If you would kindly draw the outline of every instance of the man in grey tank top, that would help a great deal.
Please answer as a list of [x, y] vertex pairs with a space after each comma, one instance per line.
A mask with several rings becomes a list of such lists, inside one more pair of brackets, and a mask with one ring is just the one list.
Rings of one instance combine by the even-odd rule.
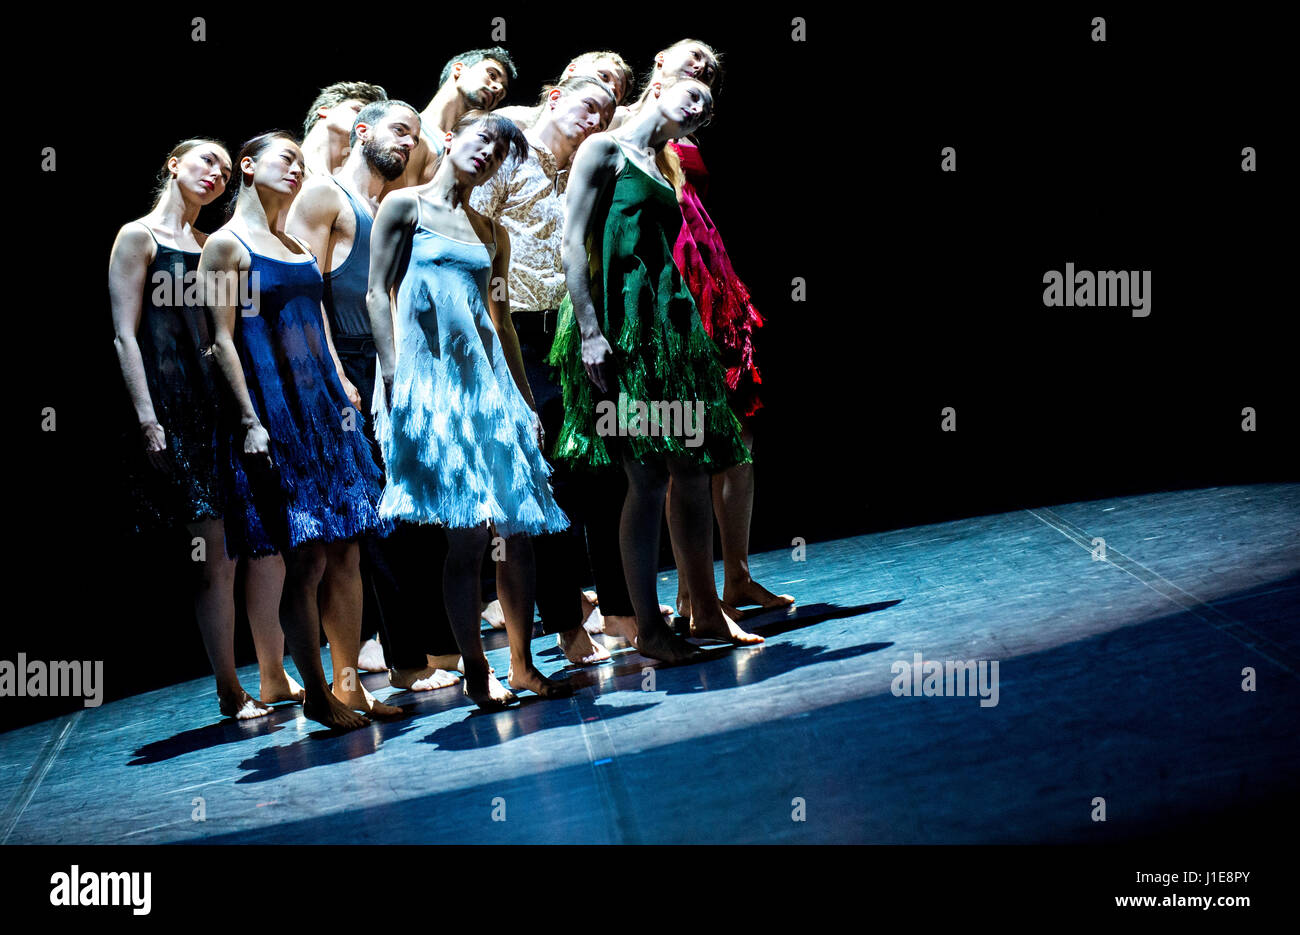
[[[324, 277], [323, 314], [330, 353], [354, 411], [343, 413], [343, 427], [366, 431], [377, 463], [383, 464], [374, 437], [370, 412], [373, 399], [376, 355], [366, 303], [370, 253], [370, 231], [381, 197], [406, 170], [420, 134], [420, 119], [414, 108], [402, 101], [386, 100], [368, 104], [358, 113], [351, 132], [349, 154], [335, 175], [310, 177], [289, 211], [286, 230], [304, 241], [316, 255]], [[387, 538], [367, 537], [362, 540], [361, 562], [365, 599], [363, 627], [369, 632], [380, 631], [392, 686], [424, 691], [456, 682], [445, 670], [459, 668], [459, 652], [445, 615], [440, 575], [429, 575], [426, 570], [446, 552], [445, 536], [439, 528], [402, 526]]]

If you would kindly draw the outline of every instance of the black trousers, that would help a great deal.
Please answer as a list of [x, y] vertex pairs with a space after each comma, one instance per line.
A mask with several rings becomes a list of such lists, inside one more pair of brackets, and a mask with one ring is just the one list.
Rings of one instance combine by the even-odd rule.
[[[460, 654], [447, 617], [442, 584], [448, 542], [441, 527], [400, 523], [390, 536], [367, 535], [360, 539], [360, 560], [363, 589], [363, 638], [379, 632], [387, 664], [394, 668], [422, 668], [427, 664], [426, 655]], [[333, 339], [346, 375], [357, 388], [367, 410], [372, 400], [377, 360], [371, 339], [338, 335]], [[377, 465], [384, 464], [373, 431], [373, 419], [365, 412], [365, 432]]]
[[[536, 601], [545, 633], [559, 633], [581, 625], [580, 589], [588, 582], [594, 580], [603, 615], [634, 615], [624, 575], [619, 543], [619, 524], [628, 486], [621, 468], [598, 473], [571, 470], [563, 464], [552, 462], [554, 470], [550, 480], [556, 501], [572, 522], [568, 530], [533, 538], [537, 578]], [[512, 317], [519, 339], [526, 375], [544, 428], [548, 449], [559, 435], [564, 416], [562, 393], [553, 367], [546, 363], [554, 336], [555, 312], [515, 312]]]

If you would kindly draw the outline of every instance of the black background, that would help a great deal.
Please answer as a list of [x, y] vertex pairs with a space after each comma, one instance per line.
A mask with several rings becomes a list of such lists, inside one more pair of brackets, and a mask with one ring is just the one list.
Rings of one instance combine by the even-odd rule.
[[[907, 14], [753, 6], [740, 10], [496, 4], [492, 9], [393, 8], [388, 22], [368, 19], [379, 7], [256, 6], [238, 14], [167, 9], [77, 17], [14, 33], [42, 66], [5, 156], [10, 182], [10, 353], [17, 418], [8, 485], [10, 610], [0, 640], [0, 658], [104, 659], [110, 699], [209, 672], [186, 589], [183, 540], [130, 535], [119, 468], [124, 391], [113, 348], [105, 268], [117, 228], [149, 210], [153, 180], [172, 144], [191, 135], [217, 136], [234, 152], [243, 140], [274, 126], [297, 132], [317, 89], [336, 80], [369, 80], [422, 109], [447, 58], [462, 50], [491, 44], [492, 16], [506, 17], [506, 44], [521, 71], [505, 103], [529, 103], [576, 52], [612, 47], [643, 76], [657, 50], [690, 35], [722, 51], [724, 72], [713, 123], [698, 135], [712, 176], [707, 205], [768, 324], [758, 335], [765, 407], [757, 424], [753, 551], [963, 516], [1144, 491], [1295, 479], [1293, 293], [1280, 230], [1294, 215], [1282, 78], [1284, 29], [1272, 14], [1150, 16], [1091, 8], [1019, 14], [924, 7]], [[1151, 316], [1135, 319], [1127, 309], [1044, 308], [1042, 274], [1070, 260], [1080, 269], [1152, 270]], [[54, 716], [78, 700], [2, 700], [0, 727]], [[956, 146], [958, 172], [939, 171], [941, 147]], [[197, 225], [210, 232], [223, 222], [224, 198]], [[192, 15], [207, 16], [207, 42], [190, 41]], [[1090, 41], [1092, 16], [1107, 16], [1107, 42]], [[1241, 148], [1258, 150], [1259, 172], [1241, 172]], [[807, 17], [807, 42], [791, 42], [791, 17]], [[956, 407], [958, 432], [940, 432], [942, 407]], [[42, 147], [56, 147], [57, 172], [40, 172]], [[1241, 431], [1242, 407], [1257, 409], [1258, 432]], [[790, 301], [793, 277], [807, 280], [807, 302]], [[57, 432], [39, 430], [45, 406], [57, 410]], [[240, 624], [240, 662], [252, 661], [251, 639]]]

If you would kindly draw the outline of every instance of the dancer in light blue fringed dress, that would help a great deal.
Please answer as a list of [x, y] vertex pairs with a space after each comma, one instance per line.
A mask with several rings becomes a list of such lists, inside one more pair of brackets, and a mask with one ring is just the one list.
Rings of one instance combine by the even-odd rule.
[[[546, 679], [534, 666], [530, 653], [535, 588], [531, 536], [565, 529], [569, 522], [555, 502], [547, 479], [551, 470], [540, 453], [540, 431], [510, 315], [506, 283], [510, 249], [507, 233], [468, 205], [471, 189], [491, 178], [511, 150], [515, 159], [528, 152], [523, 135], [509, 120], [471, 111], [446, 136], [446, 150], [428, 185], [393, 192], [383, 201], [372, 230], [371, 268], [367, 300], [379, 360], [373, 411], [387, 474], [379, 512], [385, 520], [442, 525], [450, 543], [443, 574], [447, 612], [464, 660], [465, 693], [483, 708], [502, 707], [517, 699], [492, 676], [479, 638], [479, 567], [491, 537], [503, 537], [504, 557], [496, 555], [498, 587], [511, 647], [510, 686], [553, 698], [569, 694], [565, 686]], [[396, 290], [395, 308], [388, 298]]]

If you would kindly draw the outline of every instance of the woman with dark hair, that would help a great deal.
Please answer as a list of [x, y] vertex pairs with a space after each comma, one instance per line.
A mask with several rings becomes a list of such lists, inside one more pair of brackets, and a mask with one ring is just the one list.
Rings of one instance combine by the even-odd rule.
[[[237, 414], [220, 434], [219, 460], [227, 501], [226, 542], [230, 556], [284, 555], [286, 574], [279, 615], [291, 653], [306, 686], [305, 716], [331, 727], [354, 728], [369, 723], [349, 707], [360, 707], [372, 714], [397, 714], [400, 709], [378, 703], [358, 684], [354, 657], [359, 648], [361, 599], [357, 535], [384, 528], [376, 508], [382, 480], [357, 417], [339, 381], [324, 335], [321, 307], [323, 280], [315, 258], [306, 247], [283, 231], [287, 211], [306, 174], [302, 152], [291, 134], [274, 130], [248, 141], [239, 154], [240, 185], [229, 222], [207, 240], [198, 266], [216, 325], [214, 353]], [[334, 648], [336, 682], [332, 693], [321, 667], [319, 633], [323, 615]], [[339, 670], [339, 652], [351, 654], [351, 671]], [[327, 563], [339, 576], [324, 581]]]
[[470, 111], [445, 136], [445, 149], [429, 184], [392, 192], [381, 204], [373, 226], [367, 302], [378, 358], [374, 414], [387, 477], [379, 512], [387, 520], [444, 526], [450, 543], [443, 571], [446, 610], [463, 657], [464, 691], [480, 708], [501, 708], [517, 698], [493, 677], [479, 638], [479, 571], [490, 537], [494, 537], [498, 589], [510, 645], [509, 685], [548, 697], [565, 697], [568, 687], [543, 677], [531, 658], [535, 580], [530, 536], [565, 529], [569, 522], [555, 502], [547, 479], [550, 471], [540, 451], [540, 426], [511, 318], [508, 291], [510, 241], [501, 225], [485, 218], [469, 204], [472, 190], [494, 176], [509, 151], [517, 161], [528, 154], [527, 142], [514, 123], [500, 116]]
[[232, 170], [228, 153], [219, 142], [191, 138], [174, 147], [164, 163], [151, 212], [119, 229], [110, 258], [109, 281], [117, 357], [140, 432], [127, 468], [138, 531], [186, 526], [192, 538], [189, 557], [196, 563], [195, 614], [216, 679], [220, 712], [242, 720], [267, 715], [273, 702], [302, 700], [302, 689], [283, 669], [283, 638], [276, 610], [284, 568], [277, 558], [248, 563], [246, 583], [247, 609], [260, 667], [259, 699], [244, 691], [236, 672], [234, 647], [236, 563], [225, 555], [223, 509], [213, 452], [219, 398], [213, 380], [208, 323], [194, 281], [200, 252], [208, 236], [193, 227], [201, 209], [224, 193]]
[[678, 493], [668, 516], [672, 534], [683, 554], [683, 574], [695, 599], [695, 627], [699, 636], [741, 644], [762, 643], [723, 615], [714, 587], [710, 552], [709, 474], [748, 460], [738, 422], [727, 405], [723, 369], [671, 253], [683, 220], [673, 189], [655, 163], [669, 140], [686, 135], [707, 121], [712, 105], [709, 88], [699, 80], [682, 78], [655, 83], [618, 132], [592, 135], [577, 152], [568, 187], [563, 255], [570, 300], [561, 308], [550, 360], [560, 368], [567, 414], [553, 456], [594, 470], [621, 462], [630, 484], [621, 519], [620, 544], [630, 596], [636, 613], [636, 645], [641, 654], [665, 661], [692, 661], [700, 657], [698, 648], [672, 633], [660, 615], [655, 584], [661, 513], [670, 476]]

